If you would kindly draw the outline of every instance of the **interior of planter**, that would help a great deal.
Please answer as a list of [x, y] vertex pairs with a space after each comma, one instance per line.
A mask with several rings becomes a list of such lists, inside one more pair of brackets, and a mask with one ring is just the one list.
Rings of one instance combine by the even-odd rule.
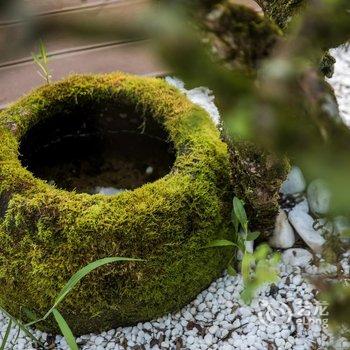
[[99, 193], [106, 194], [114, 194], [127, 189], [134, 189], [146, 183], [154, 181], [164, 176], [170, 171], [175, 159], [174, 149], [164, 128], [154, 119], [150, 113], [141, 113], [135, 107], [123, 102], [106, 102], [70, 104], [53, 108], [51, 114], [31, 128], [22, 139], [20, 145], [20, 154], [22, 164], [37, 177], [55, 184], [58, 188], [93, 194]]

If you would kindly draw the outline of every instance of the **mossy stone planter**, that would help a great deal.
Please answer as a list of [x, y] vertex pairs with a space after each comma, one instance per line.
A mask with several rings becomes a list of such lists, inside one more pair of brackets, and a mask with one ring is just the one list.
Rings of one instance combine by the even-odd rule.
[[[21, 310], [24, 306], [42, 316], [50, 308], [57, 293], [74, 273], [87, 264], [100, 258], [116, 256], [143, 258], [144, 262], [134, 262], [104, 266], [87, 276], [58, 308], [76, 334], [98, 331], [151, 319], [181, 308], [219, 276], [229, 259], [229, 252], [219, 249], [201, 249], [215, 238], [227, 238], [229, 233], [229, 214], [232, 196], [229, 192], [229, 157], [226, 143], [221, 142], [219, 133], [207, 113], [190, 102], [176, 90], [160, 79], [144, 78], [117, 73], [98, 76], [74, 76], [60, 82], [40, 88], [11, 106], [0, 115], [0, 304], [16, 317], [23, 317]], [[130, 189], [113, 196], [87, 193], [97, 182], [103, 186], [119, 186]], [[117, 176], [126, 163], [137, 177]], [[40, 326], [49, 331], [57, 330], [52, 319]], [[123, 157], [114, 162], [116, 149], [121, 151]]]

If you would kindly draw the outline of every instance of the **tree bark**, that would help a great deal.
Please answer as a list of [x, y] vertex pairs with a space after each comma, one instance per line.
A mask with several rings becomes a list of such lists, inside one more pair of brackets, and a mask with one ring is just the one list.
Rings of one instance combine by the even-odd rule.
[[255, 0], [263, 10], [266, 16], [267, 16], [274, 21], [283, 29], [285, 28], [292, 17], [296, 13], [297, 13], [306, 2], [306, 0]]

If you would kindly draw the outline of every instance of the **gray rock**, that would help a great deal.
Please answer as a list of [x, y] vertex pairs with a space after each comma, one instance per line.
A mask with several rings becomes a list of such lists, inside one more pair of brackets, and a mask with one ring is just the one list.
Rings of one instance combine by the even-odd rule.
[[301, 212], [309, 213], [309, 205], [307, 200], [304, 196], [303, 199], [303, 200], [296, 205], [295, 206], [293, 209], [303, 211]]
[[350, 222], [349, 218], [342, 216], [336, 216], [333, 221], [334, 233], [341, 236], [341, 240], [346, 243], [349, 243], [350, 239], [350, 237], [348, 234], [345, 238], [343, 234], [347, 232], [350, 232]]
[[314, 224], [314, 219], [308, 214], [300, 207], [296, 206], [289, 213], [289, 220], [299, 235], [303, 240], [314, 252], [319, 253], [322, 251], [322, 247], [326, 241], [319, 232], [315, 230], [313, 226]]
[[293, 166], [287, 178], [283, 184], [282, 185], [280, 192], [285, 195], [299, 193], [304, 191], [306, 187], [306, 183], [304, 177], [300, 168], [295, 166]]
[[324, 181], [320, 179], [316, 179], [309, 184], [307, 191], [307, 195], [310, 208], [314, 213], [321, 214], [326, 214], [329, 210], [331, 198], [331, 193], [327, 185]]
[[295, 236], [294, 231], [288, 220], [287, 216], [284, 210], [280, 209], [276, 221], [274, 230], [273, 235], [270, 240], [270, 245], [275, 248], [284, 248], [282, 249], [290, 248], [294, 245], [295, 241]]
[[305, 267], [309, 265], [313, 258], [313, 256], [308, 250], [300, 248], [292, 248], [283, 252], [282, 257], [282, 261], [287, 265], [303, 267]]
[[124, 189], [120, 189], [112, 187], [103, 187], [97, 186], [94, 191], [94, 194], [110, 195], [114, 195], [125, 191]]
[[338, 216], [336, 217], [335, 217], [333, 222], [334, 230], [336, 234], [341, 234], [347, 231], [350, 231], [350, 221], [347, 217], [343, 216]]

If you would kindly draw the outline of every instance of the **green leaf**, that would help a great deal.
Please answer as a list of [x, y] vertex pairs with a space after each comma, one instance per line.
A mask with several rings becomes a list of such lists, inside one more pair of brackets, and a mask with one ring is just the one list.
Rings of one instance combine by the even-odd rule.
[[56, 298], [53, 306], [52, 307], [41, 320], [45, 320], [50, 314], [64, 299], [73, 288], [88, 274], [94, 270], [98, 268], [107, 264], [124, 261], [142, 261], [142, 259], [137, 259], [121, 257], [110, 257], [97, 260], [87, 265], [74, 274], [62, 289]]
[[242, 227], [245, 233], [247, 233], [248, 229], [248, 222], [245, 210], [242, 201], [236, 197], [234, 197], [233, 202], [233, 208], [235, 215]]
[[241, 267], [242, 275], [244, 283], [246, 283], [249, 281], [250, 277], [251, 266], [252, 264], [255, 260], [253, 254], [246, 252], [243, 256]]
[[247, 236], [246, 237], [246, 241], [253, 241], [257, 239], [260, 235], [260, 232], [256, 231], [252, 232], [248, 232]]
[[245, 304], [249, 305], [251, 302], [255, 293], [255, 289], [254, 286], [249, 284], [250, 285], [245, 286], [245, 288], [240, 295]]
[[53, 309], [52, 312], [61, 331], [70, 349], [71, 350], [79, 350], [79, 349], [74, 336], [70, 328], [67, 323], [63, 317], [59, 312], [57, 309]]
[[205, 246], [206, 248], [219, 247], [223, 247], [234, 246], [238, 248], [240, 247], [235, 243], [231, 241], [224, 239], [219, 239], [211, 242], [207, 245]]
[[277, 253], [274, 253], [270, 259], [270, 264], [274, 265], [275, 267], [279, 262], [280, 264], [281, 258], [281, 254], [279, 252], [275, 252]]
[[39, 45], [40, 55], [40, 57], [46, 66], [47, 62], [48, 63], [47, 53], [46, 48], [42, 40], [40, 40]]
[[239, 232], [239, 222], [234, 210], [234, 207], [232, 207], [231, 218], [232, 224], [233, 222], [234, 230], [235, 234], [238, 234]]
[[271, 251], [271, 249], [268, 245], [264, 243], [264, 244], [259, 245], [256, 249], [254, 253], [256, 260], [261, 260], [266, 259], [266, 258]]
[[246, 249], [245, 242], [244, 238], [240, 235], [239, 235], [237, 239], [237, 242], [238, 246], [242, 253], [244, 253]]
[[9, 336], [12, 324], [12, 320], [10, 318], [8, 324], [2, 343], [0, 347], [0, 350], [5, 350], [5, 347], [7, 343]]
[[230, 263], [227, 268], [227, 273], [231, 276], [236, 276], [237, 274], [236, 270], [234, 268]]

